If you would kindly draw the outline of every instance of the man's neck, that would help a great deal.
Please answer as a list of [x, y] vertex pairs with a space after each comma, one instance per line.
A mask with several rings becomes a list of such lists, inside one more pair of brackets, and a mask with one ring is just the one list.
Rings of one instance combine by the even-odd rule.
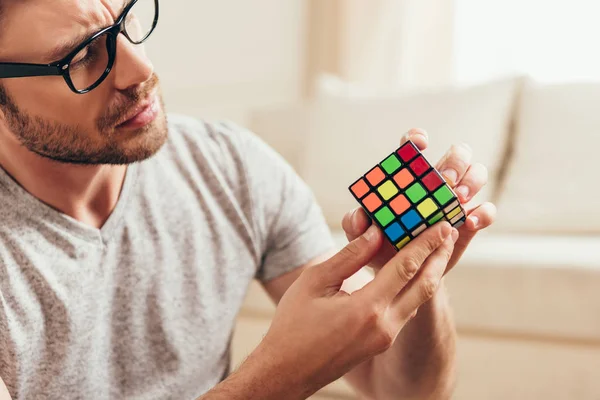
[[18, 143], [4, 141], [0, 147], [0, 166], [20, 185], [31, 194], [51, 207], [73, 218], [96, 228], [102, 227], [116, 206], [126, 174], [127, 166], [89, 165], [75, 165], [60, 163], [40, 156], [29, 151]]

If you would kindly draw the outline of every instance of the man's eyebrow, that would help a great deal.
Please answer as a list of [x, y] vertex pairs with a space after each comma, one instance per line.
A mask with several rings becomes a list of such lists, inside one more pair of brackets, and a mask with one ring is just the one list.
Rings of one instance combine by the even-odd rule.
[[[94, 30], [92, 33], [83, 34], [75, 38], [70, 39], [59, 44], [46, 55], [46, 60], [48, 63], [52, 63], [62, 59], [65, 57], [79, 45], [91, 37], [96, 33], [102, 30], [102, 28]], [[120, 17], [131, 2], [130, 0], [126, 0], [121, 9], [117, 15]]]
[[79, 45], [87, 39], [93, 35], [81, 35], [76, 38], [65, 41], [59, 44], [46, 55], [46, 60], [49, 62], [55, 62], [65, 57]]

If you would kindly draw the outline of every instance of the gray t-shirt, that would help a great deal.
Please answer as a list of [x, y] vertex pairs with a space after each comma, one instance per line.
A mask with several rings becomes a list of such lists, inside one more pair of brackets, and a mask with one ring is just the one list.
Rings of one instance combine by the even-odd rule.
[[332, 238], [310, 190], [279, 155], [253, 134], [231, 124], [208, 124], [172, 114], [169, 118], [170, 139], [152, 159], [129, 166], [117, 206], [102, 229], [93, 228], [56, 211], [29, 194], [0, 168], [0, 374], [14, 399], [194, 399], [220, 382], [229, 372], [229, 345], [236, 318], [252, 278], [268, 281], [297, 267], [332, 248]]

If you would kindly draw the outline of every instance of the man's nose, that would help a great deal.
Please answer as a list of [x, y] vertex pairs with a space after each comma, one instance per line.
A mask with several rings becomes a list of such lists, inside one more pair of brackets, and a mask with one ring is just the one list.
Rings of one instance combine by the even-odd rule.
[[112, 73], [115, 87], [120, 90], [125, 90], [132, 87], [135, 87], [146, 82], [153, 76], [154, 70], [153, 65], [146, 55], [144, 45], [134, 45], [121, 35], [118, 35], [116, 57]]

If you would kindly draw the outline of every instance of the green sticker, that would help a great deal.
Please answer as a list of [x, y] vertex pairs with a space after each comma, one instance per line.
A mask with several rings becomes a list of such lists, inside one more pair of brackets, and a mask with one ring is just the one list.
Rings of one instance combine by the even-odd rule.
[[394, 215], [391, 211], [387, 206], [384, 206], [383, 208], [376, 213], [375, 212], [375, 217], [382, 226], [384, 227], [394, 220]]
[[443, 212], [440, 212], [437, 214], [432, 218], [428, 221], [430, 225], [432, 225], [439, 221], [443, 218], [444, 215]]
[[416, 203], [426, 196], [427, 193], [421, 184], [417, 182], [406, 190], [406, 195], [408, 196], [412, 203]]
[[399, 159], [393, 154], [381, 163], [381, 165], [388, 174], [391, 174], [400, 168], [402, 164], [401, 163]]
[[434, 196], [439, 203], [443, 206], [449, 202], [450, 200], [454, 198], [454, 195], [447, 185], [444, 185], [434, 193]]

